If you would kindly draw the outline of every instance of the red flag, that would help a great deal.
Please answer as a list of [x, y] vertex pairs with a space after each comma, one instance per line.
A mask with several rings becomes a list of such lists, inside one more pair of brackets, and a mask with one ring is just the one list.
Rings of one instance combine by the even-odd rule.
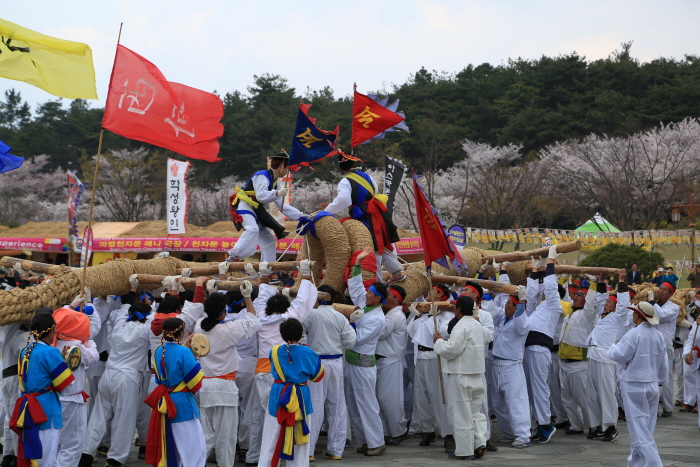
[[450, 266], [444, 257], [448, 257], [451, 262], [453, 267], [459, 271], [460, 268], [466, 270], [466, 265], [461, 255], [450, 238], [443, 223], [437, 215], [437, 211], [432, 207], [417, 180], [421, 176], [413, 175], [413, 180], [414, 194], [419, 230], [424, 251], [424, 260], [426, 267], [430, 267], [433, 261], [449, 269]]
[[365, 95], [359, 93], [355, 90], [354, 94], [353, 107], [352, 134], [351, 146], [354, 147], [399, 124], [404, 120], [404, 117], [390, 110], [376, 101]]
[[216, 95], [177, 83], [167, 81], [158, 68], [144, 58], [124, 46], [118, 45], [103, 120], [103, 127], [122, 136], [163, 147], [188, 157], [213, 162], [218, 161], [219, 145], [218, 139], [223, 133], [223, 126], [220, 122], [224, 112], [223, 103]]

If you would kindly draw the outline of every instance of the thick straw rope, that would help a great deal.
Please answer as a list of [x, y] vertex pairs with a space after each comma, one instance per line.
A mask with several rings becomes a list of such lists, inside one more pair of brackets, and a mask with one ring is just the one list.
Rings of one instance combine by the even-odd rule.
[[[28, 322], [38, 308], [45, 306], [55, 309], [71, 302], [81, 291], [81, 270], [72, 270], [53, 277], [49, 280], [34, 287], [24, 289], [16, 288], [10, 291], [0, 291], [0, 325], [22, 322]], [[147, 260], [135, 260], [119, 259], [88, 268], [86, 286], [91, 288], [92, 296], [123, 295], [129, 291], [128, 279], [132, 274], [177, 275], [176, 268], [192, 268], [218, 264], [216, 263], [204, 263], [184, 262], [173, 257]]]
[[[343, 222], [342, 226], [347, 235], [350, 247], [351, 254], [368, 248], [373, 249], [374, 246], [371, 234], [365, 225], [359, 221], [350, 219]], [[376, 276], [376, 271], [370, 271], [363, 268], [362, 271], [363, 281], [375, 278]]]

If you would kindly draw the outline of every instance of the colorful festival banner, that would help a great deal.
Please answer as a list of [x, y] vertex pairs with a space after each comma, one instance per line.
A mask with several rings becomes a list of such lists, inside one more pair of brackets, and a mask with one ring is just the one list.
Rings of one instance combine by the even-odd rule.
[[167, 226], [169, 235], [186, 234], [186, 226], [188, 202], [186, 179], [186, 174], [189, 167], [190, 163], [168, 158], [167, 165], [167, 218], [168, 222]]
[[66, 243], [66, 238], [0, 238], [0, 250], [24, 250], [48, 252], [58, 252], [63, 251], [63, 248]]
[[67, 170], [68, 194], [68, 209], [69, 231], [69, 237], [78, 237], [77, 218], [77, 208], [82, 194], [84, 190], [84, 186], [73, 171]]
[[387, 195], [388, 199], [386, 205], [388, 216], [393, 219], [393, 211], [396, 195], [404, 178], [406, 168], [401, 161], [386, 156], [384, 186], [383, 194]]

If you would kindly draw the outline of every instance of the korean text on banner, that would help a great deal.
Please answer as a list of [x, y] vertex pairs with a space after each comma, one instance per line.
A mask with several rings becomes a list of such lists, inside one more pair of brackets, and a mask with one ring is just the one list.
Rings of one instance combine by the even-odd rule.
[[186, 173], [189, 167], [189, 162], [185, 162], [172, 159], [168, 159], [167, 176], [167, 204], [168, 234], [186, 234], [187, 200]]

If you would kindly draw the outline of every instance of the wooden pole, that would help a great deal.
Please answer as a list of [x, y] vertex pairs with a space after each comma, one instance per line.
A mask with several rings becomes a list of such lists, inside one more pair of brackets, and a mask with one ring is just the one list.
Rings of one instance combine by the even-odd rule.
[[[296, 271], [301, 262], [299, 261], [290, 261], [286, 262], [269, 262], [268, 265], [274, 272], [283, 271], [287, 272], [292, 271]], [[193, 277], [219, 274], [218, 265], [212, 265], [214, 266], [209, 266], [194, 268], [190, 268]], [[242, 262], [232, 262], [228, 264], [228, 272], [245, 272], [245, 264], [252, 264], [255, 270], [259, 272], [259, 262], [246, 263]], [[321, 262], [311, 261], [310, 264], [311, 269], [319, 273], [321, 272], [322, 266]], [[178, 268], [176, 273], [181, 274], [183, 268]]]
[[[83, 265], [80, 297], [85, 297], [85, 290], [87, 278], [87, 267], [90, 257], [90, 247], [89, 242], [92, 238], [92, 224], [94, 204], [100, 161], [104, 132], [104, 128], [101, 128], [95, 167], [90, 204], [88, 222], [88, 226], [87, 226], [83, 236], [88, 241], [87, 245], [84, 245], [85, 251], [85, 261]], [[82, 312], [83, 307], [81, 303], [80, 311]], [[121, 34], [121, 25], [120, 27], [120, 36]]]
[[[442, 400], [443, 404], [446, 404], [445, 394], [444, 387], [444, 383], [442, 375], [442, 370], [441, 359], [440, 355], [437, 355], [438, 371]], [[432, 282], [431, 266], [427, 266], [426, 269], [427, 274], [429, 283], [429, 288], [431, 299], [431, 304], [435, 305]], [[437, 315], [433, 315], [433, 320], [435, 333], [439, 333], [439, 330], [437, 320]]]
[[[581, 275], [585, 274], [596, 275], [617, 275], [618, 269], [614, 268], [600, 267], [585, 267], [565, 265], [555, 265], [555, 273], [560, 274], [574, 274]], [[529, 263], [526, 267], [526, 272], [531, 274], [532, 267]]]
[[[485, 263], [489, 260], [494, 260], [500, 263], [507, 261], [515, 262], [518, 261], [529, 261], [531, 256], [544, 258], [548, 256], [549, 247], [542, 248], [519, 252], [506, 253], [481, 257], [482, 263]], [[557, 245], [557, 253], [566, 253], [580, 250], [582, 246], [581, 242], [577, 240], [573, 242], [568, 242]]]
[[[348, 319], [352, 313], [360, 308], [356, 306], [352, 305], [334, 303], [332, 306], [337, 311], [342, 314]], [[322, 300], [321, 296], [322, 292], [319, 292], [319, 299]]]
[[76, 269], [74, 268], [62, 265], [49, 264], [28, 260], [24, 260], [13, 257], [3, 256], [5, 257], [0, 258], [0, 266], [11, 268], [18, 262], [22, 268], [27, 271], [32, 271], [38, 273], [53, 275], [66, 271]]
[[418, 311], [422, 313], [426, 313], [430, 311], [431, 305], [433, 304], [438, 307], [438, 310], [443, 311], [450, 311], [454, 312], [456, 306], [447, 301], [432, 302], [434, 303], [426, 302], [403, 302], [403, 305], [409, 306], [409, 307], [413, 304], [415, 304]]

